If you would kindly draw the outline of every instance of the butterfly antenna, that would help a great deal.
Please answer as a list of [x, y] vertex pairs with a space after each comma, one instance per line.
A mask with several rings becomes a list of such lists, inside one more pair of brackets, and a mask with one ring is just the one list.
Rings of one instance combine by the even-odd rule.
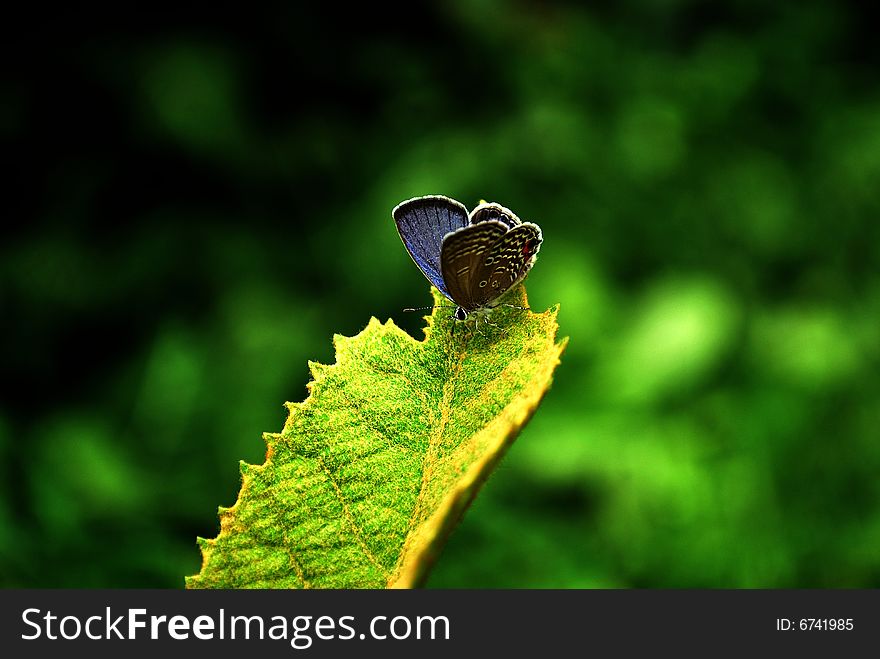
[[427, 306], [411, 308], [404, 308], [403, 311], [406, 312], [411, 312], [439, 308], [453, 308], [453, 305], [437, 305], [433, 306]]
[[513, 308], [520, 310], [523, 310], [530, 311], [532, 310], [528, 307], [524, 307], [517, 305], [505, 303], [503, 303], [502, 306]]

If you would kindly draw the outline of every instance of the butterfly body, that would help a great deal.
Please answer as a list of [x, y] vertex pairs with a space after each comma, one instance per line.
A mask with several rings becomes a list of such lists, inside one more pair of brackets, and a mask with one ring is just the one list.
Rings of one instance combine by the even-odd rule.
[[536, 224], [522, 221], [508, 209], [496, 203], [481, 203], [470, 214], [462, 204], [446, 196], [433, 195], [407, 200], [395, 207], [392, 214], [405, 247], [426, 278], [446, 297], [456, 305], [455, 318], [465, 320], [470, 313], [486, 311], [498, 306], [503, 295], [527, 275], [535, 261], [543, 239], [540, 227]]

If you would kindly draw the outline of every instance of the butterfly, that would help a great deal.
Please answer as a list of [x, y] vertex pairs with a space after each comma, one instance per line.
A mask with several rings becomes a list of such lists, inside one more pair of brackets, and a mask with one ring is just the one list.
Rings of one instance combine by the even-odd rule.
[[391, 212], [403, 243], [413, 260], [425, 276], [442, 294], [456, 305], [455, 318], [464, 321], [469, 314], [497, 307], [503, 295], [525, 277], [535, 262], [543, 239], [541, 229], [537, 224], [521, 221], [512, 211], [497, 203], [482, 202], [471, 212], [460, 202], [441, 195], [431, 195], [410, 199], [399, 204]]

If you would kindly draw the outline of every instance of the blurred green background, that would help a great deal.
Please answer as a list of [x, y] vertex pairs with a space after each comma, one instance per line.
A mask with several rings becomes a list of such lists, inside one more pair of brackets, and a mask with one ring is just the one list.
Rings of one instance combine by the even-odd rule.
[[4, 42], [0, 132], [8, 171], [0, 268], [3, 389], [0, 418], [0, 585], [7, 587], [178, 587], [201, 566], [195, 537], [217, 535], [217, 505], [232, 505], [239, 488], [238, 461], [263, 462], [262, 432], [281, 429], [284, 401], [304, 399], [308, 358], [332, 364], [331, 335], [357, 333], [372, 315], [394, 320], [420, 338], [421, 319], [400, 309], [429, 302], [427, 283], [407, 256], [389, 214], [394, 205], [411, 196], [441, 192], [472, 206], [481, 198], [499, 201], [544, 229], [545, 244], [526, 285], [534, 309], [561, 303], [561, 335], [572, 338], [550, 394], [457, 529], [428, 583], [434, 587], [880, 587], [880, 61], [875, 16], [856, 3], [660, 0], [590, 5], [461, 0], [413, 7], [395, 16], [288, 5], [111, 15], [40, 15], [23, 21]]

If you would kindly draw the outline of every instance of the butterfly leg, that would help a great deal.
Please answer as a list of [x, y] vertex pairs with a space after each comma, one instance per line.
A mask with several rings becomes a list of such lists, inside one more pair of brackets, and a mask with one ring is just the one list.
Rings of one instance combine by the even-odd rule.
[[507, 336], [508, 332], [504, 329], [500, 327], [499, 323], [494, 323], [489, 320], [487, 316], [484, 319], [484, 323], [494, 328], [499, 331], [504, 335]]
[[480, 319], [480, 315], [474, 315], [474, 329], [480, 336], [485, 337], [486, 335], [481, 331], [479, 327]]

